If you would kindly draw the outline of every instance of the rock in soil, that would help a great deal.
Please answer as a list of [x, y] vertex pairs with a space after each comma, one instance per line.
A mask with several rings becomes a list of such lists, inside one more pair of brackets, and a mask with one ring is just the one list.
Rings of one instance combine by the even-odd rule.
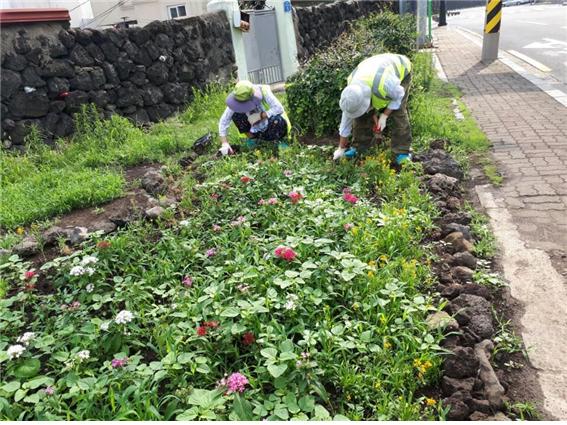
[[448, 194], [454, 193], [457, 189], [458, 181], [456, 178], [451, 177], [444, 174], [435, 174], [428, 179], [427, 184], [430, 191], [434, 193], [443, 194], [443, 193]]
[[423, 153], [415, 156], [415, 160], [421, 162], [423, 169], [426, 174], [434, 174], [441, 173], [458, 179], [462, 179], [464, 175], [459, 163], [454, 160], [446, 151], [439, 149], [431, 149]]
[[53, 226], [42, 233], [42, 238], [46, 245], [51, 245], [55, 244], [58, 240], [63, 238], [67, 241], [71, 234], [71, 229], [64, 229], [57, 226]]
[[462, 207], [462, 203], [460, 199], [456, 197], [452, 196], [446, 200], [446, 204], [447, 208], [451, 211], [457, 211], [461, 209]]
[[461, 294], [463, 287], [463, 285], [453, 283], [453, 284], [446, 286], [441, 292], [441, 296], [450, 300], [457, 297]]
[[461, 293], [466, 294], [476, 295], [491, 301], [492, 297], [490, 289], [485, 286], [480, 285], [475, 283], [468, 283], [464, 285], [463, 284], [461, 289]]
[[40, 245], [34, 236], [27, 236], [19, 243], [13, 247], [13, 253], [18, 255], [22, 257], [27, 257], [32, 256], [38, 253], [40, 249]]
[[77, 245], [79, 244], [88, 238], [88, 229], [84, 227], [77, 227], [73, 228], [69, 236], [69, 241], [71, 245]]
[[116, 230], [117, 226], [116, 224], [109, 220], [100, 220], [90, 224], [89, 228], [90, 228], [91, 232], [102, 232], [103, 235], [111, 233]]
[[439, 311], [428, 316], [426, 320], [426, 324], [430, 330], [442, 329], [446, 329], [452, 331], [458, 330], [459, 326], [457, 321], [447, 313], [443, 311]]
[[159, 206], [155, 206], [155, 207], [150, 208], [145, 211], [145, 216], [149, 219], [155, 219], [161, 216], [165, 211], [165, 209]]
[[442, 232], [442, 236], [444, 237], [451, 233], [456, 232], [461, 232], [466, 240], [472, 241], [472, 237], [469, 225], [458, 224], [460, 223], [450, 222], [452, 223], [444, 224], [441, 228]]
[[450, 264], [454, 266], [462, 266], [467, 267], [474, 270], [477, 265], [477, 261], [476, 257], [467, 251], [462, 252], [458, 252], [453, 255], [449, 261]]
[[489, 416], [484, 420], [489, 421], [511, 421], [511, 419], [507, 417], [504, 413], [500, 412], [497, 412], [496, 414], [492, 416]]
[[453, 378], [463, 379], [461, 378], [476, 377], [478, 370], [479, 362], [474, 353], [474, 350], [470, 347], [465, 347], [459, 346], [454, 349], [452, 353], [445, 358], [443, 367], [444, 375]]
[[448, 213], [441, 217], [438, 221], [442, 228], [444, 224], [456, 223], [463, 225], [468, 225], [471, 223], [472, 219], [471, 215], [464, 212], [460, 211], [458, 212], [454, 212]]
[[473, 398], [469, 404], [470, 408], [473, 410], [487, 414], [489, 414], [492, 412], [489, 401], [487, 400], [481, 400], [475, 399]]
[[470, 252], [474, 250], [474, 246], [471, 242], [467, 240], [461, 232], [453, 232], [448, 235], [444, 238], [444, 242], [448, 244], [453, 252]]
[[474, 272], [470, 268], [463, 266], [457, 266], [452, 268], [451, 272], [454, 277], [458, 280], [462, 282], [470, 282], [473, 280], [473, 276]]
[[11, 255], [11, 251], [10, 251], [6, 249], [0, 249], [0, 258], [1, 258]]
[[164, 193], [166, 189], [166, 183], [164, 178], [161, 173], [155, 170], [148, 170], [144, 175], [141, 180], [141, 186], [149, 193], [153, 195], [158, 195]]
[[461, 326], [466, 326], [478, 338], [477, 342], [483, 339], [490, 338], [494, 332], [492, 314], [492, 307], [490, 302], [480, 296], [468, 294], [461, 294], [450, 302], [449, 307], [450, 311], [455, 317]]
[[472, 377], [463, 379], [457, 379], [446, 376], [443, 376], [441, 384], [441, 387], [444, 395], [449, 396], [457, 392], [472, 393], [475, 382], [475, 378]]
[[484, 384], [484, 393], [486, 398], [489, 402], [491, 407], [496, 410], [502, 408], [504, 401], [504, 397], [505, 391], [498, 379], [490, 363], [490, 354], [494, 348], [493, 343], [489, 340], [485, 340], [475, 345], [474, 352], [480, 363], [480, 378]]
[[481, 421], [485, 420], [488, 416], [487, 414], [482, 412], [476, 411], [474, 411], [469, 417], [470, 420], [473, 421]]
[[470, 398], [470, 395], [465, 394], [458, 392], [443, 400], [443, 405], [451, 408], [447, 414], [447, 419], [452, 420], [463, 420], [467, 418], [470, 412], [467, 402]]

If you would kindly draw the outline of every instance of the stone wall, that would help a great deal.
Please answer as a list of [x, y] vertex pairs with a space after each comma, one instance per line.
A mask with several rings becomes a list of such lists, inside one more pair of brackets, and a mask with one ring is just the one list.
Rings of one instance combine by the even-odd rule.
[[373, 12], [377, 12], [391, 7], [392, 1], [365, 0], [359, 1], [354, 0], [344, 1], [338, 0], [332, 3], [313, 6], [296, 8], [294, 18], [296, 21], [298, 48], [298, 55], [300, 60], [305, 60], [316, 50], [326, 46], [346, 29], [348, 22], [352, 21]]
[[129, 117], [137, 123], [155, 122], [164, 119], [186, 104], [190, 99], [193, 88], [201, 88], [208, 82], [217, 80], [226, 81], [232, 77], [236, 68], [229, 24], [224, 11], [181, 20], [161, 22], [155, 21], [142, 28], [95, 30], [75, 30], [49, 24], [8, 25], [2, 28], [1, 91], [2, 140], [7, 144], [21, 145], [30, 125], [37, 125], [48, 141], [71, 134], [74, 126], [72, 117], [84, 104], [93, 103], [107, 116], [116, 113]]

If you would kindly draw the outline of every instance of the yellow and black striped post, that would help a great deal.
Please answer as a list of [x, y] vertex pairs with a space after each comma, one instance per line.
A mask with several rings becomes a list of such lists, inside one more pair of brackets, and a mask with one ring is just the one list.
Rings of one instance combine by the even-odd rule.
[[482, 53], [482, 62], [489, 62], [497, 59], [498, 55], [499, 40], [502, 12], [502, 0], [487, 0], [486, 7], [486, 16], [485, 20]]

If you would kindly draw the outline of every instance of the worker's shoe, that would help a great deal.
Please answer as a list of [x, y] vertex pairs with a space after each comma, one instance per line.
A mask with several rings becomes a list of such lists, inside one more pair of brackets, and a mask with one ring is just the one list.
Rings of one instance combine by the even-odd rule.
[[345, 157], [350, 159], [354, 158], [357, 154], [357, 149], [353, 147], [352, 147], [347, 150], [346, 151], [344, 154]]
[[395, 158], [395, 161], [397, 165], [401, 165], [406, 162], [411, 162], [412, 159], [411, 154], [397, 154]]
[[284, 150], [282, 149], [286, 149], [289, 148], [289, 144], [285, 142], [284, 143], [283, 141], [278, 143], [278, 148]]

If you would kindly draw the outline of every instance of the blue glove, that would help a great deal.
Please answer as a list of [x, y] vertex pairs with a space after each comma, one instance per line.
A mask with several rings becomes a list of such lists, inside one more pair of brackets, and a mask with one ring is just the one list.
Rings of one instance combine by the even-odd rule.
[[350, 147], [344, 154], [344, 156], [348, 158], [352, 158], [356, 156], [357, 154], [357, 149], [353, 147]]
[[400, 165], [405, 162], [411, 162], [411, 154], [397, 154], [395, 159], [396, 163], [396, 164]]
[[252, 148], [256, 147], [257, 143], [255, 139], [247, 138], [245, 141], [246, 146], [251, 149]]

